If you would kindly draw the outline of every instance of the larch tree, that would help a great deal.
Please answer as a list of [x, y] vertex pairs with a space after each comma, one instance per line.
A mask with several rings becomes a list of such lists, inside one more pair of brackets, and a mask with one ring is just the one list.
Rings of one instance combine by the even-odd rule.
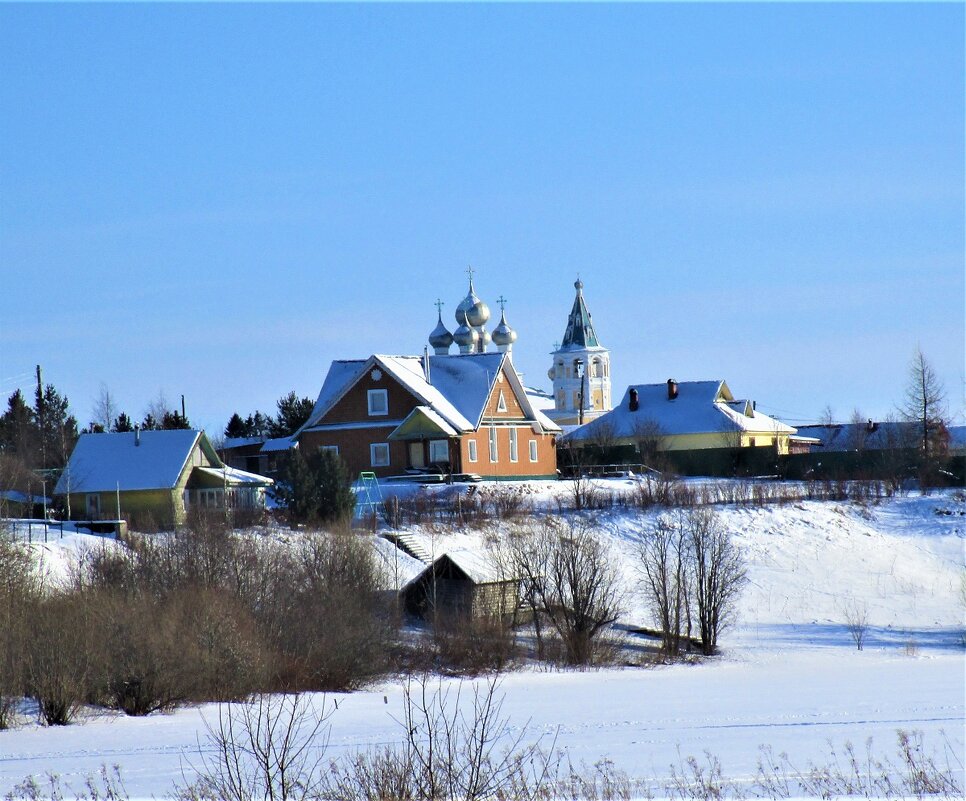
[[919, 451], [922, 466], [927, 469], [934, 466], [945, 450], [945, 444], [943, 439], [946, 434], [946, 401], [945, 390], [941, 381], [935, 370], [926, 358], [919, 346], [910, 362], [904, 397], [899, 410], [905, 420], [916, 425], [916, 445]]

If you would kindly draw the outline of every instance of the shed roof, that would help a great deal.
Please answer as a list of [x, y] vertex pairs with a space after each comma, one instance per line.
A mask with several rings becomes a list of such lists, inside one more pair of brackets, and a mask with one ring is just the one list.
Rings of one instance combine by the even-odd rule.
[[235, 468], [227, 467], [213, 468], [215, 467], [199, 467], [195, 469], [202, 473], [227, 481], [232, 486], [248, 486], [252, 487], [267, 486], [274, 484], [274, 480], [268, 477]]

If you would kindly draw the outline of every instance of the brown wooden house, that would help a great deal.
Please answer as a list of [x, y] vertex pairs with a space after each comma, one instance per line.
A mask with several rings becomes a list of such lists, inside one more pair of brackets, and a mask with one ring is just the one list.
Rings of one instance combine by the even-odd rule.
[[489, 479], [547, 478], [556, 476], [555, 440], [561, 429], [531, 404], [507, 353], [487, 353], [417, 357], [374, 355], [365, 360], [333, 361], [309, 420], [291, 439], [301, 450], [330, 449], [336, 452], [346, 463], [352, 476], [368, 470], [381, 477], [434, 468], [449, 474], [476, 474]]

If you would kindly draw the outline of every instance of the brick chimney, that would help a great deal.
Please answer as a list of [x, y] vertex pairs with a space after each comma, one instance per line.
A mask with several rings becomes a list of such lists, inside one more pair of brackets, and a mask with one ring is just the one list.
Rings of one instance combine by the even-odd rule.
[[633, 412], [637, 411], [639, 407], [639, 403], [638, 392], [636, 388], [631, 388], [629, 391], [629, 411]]
[[673, 379], [668, 379], [667, 384], [667, 394], [668, 400], [675, 400], [678, 396], [678, 383]]

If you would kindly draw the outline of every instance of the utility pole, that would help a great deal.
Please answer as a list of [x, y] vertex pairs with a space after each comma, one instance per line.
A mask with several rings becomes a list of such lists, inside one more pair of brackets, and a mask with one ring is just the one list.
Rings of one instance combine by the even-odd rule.
[[46, 449], [46, 433], [44, 403], [44, 397], [43, 392], [41, 366], [37, 364], [36, 369], [37, 386], [36, 395], [36, 409], [41, 440], [42, 469], [46, 469], [47, 464]]
[[578, 424], [583, 426], [584, 416], [584, 401], [585, 393], [586, 371], [586, 367], [583, 361], [579, 360], [574, 364], [581, 380], [579, 396]]

